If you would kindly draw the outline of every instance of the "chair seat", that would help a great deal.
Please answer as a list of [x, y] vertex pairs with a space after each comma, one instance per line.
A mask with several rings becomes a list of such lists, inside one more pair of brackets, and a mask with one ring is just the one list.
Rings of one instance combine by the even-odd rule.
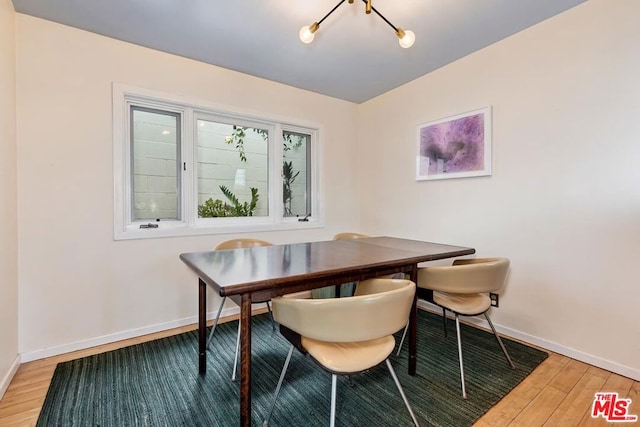
[[438, 292], [434, 292], [433, 299], [435, 303], [452, 311], [464, 315], [473, 315], [482, 314], [490, 308], [491, 304], [491, 298], [486, 294], [481, 293], [469, 294], [461, 294]]
[[349, 374], [361, 372], [377, 365], [385, 361], [394, 349], [395, 345], [395, 339], [391, 336], [385, 336], [385, 337], [367, 341], [360, 342], [342, 343], [328, 342], [302, 337], [301, 343], [304, 348], [314, 359], [328, 370], [334, 373], [343, 374]]

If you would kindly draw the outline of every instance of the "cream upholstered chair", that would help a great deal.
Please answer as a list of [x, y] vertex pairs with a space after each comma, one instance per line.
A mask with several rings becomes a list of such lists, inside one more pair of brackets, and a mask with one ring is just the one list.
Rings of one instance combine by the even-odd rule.
[[378, 278], [359, 282], [360, 296], [329, 299], [299, 299], [284, 297], [277, 297], [272, 300], [274, 317], [279, 324], [283, 336], [292, 343], [276, 388], [271, 408], [263, 425], [267, 426], [272, 413], [290, 361], [294, 347], [313, 358], [321, 367], [332, 374], [332, 385], [330, 427], [335, 425], [337, 375], [351, 375], [364, 372], [385, 362], [415, 425], [418, 423], [388, 358], [395, 346], [395, 339], [392, 334], [403, 328], [409, 316], [415, 293], [415, 284], [408, 280]]
[[[344, 284], [319, 288], [313, 289], [311, 292], [313, 298], [321, 299], [322, 298], [331, 298], [341, 296], [352, 296], [354, 292], [355, 282], [344, 283]], [[333, 240], [345, 240], [365, 238], [371, 237], [364, 234], [352, 232], [337, 233], [333, 238]]]
[[339, 233], [334, 236], [333, 239], [336, 240], [343, 240], [352, 239], [367, 238], [371, 236], [365, 234], [352, 232], [342, 232], [344, 233]]
[[[342, 232], [334, 235], [333, 240], [348, 240], [368, 238], [372, 236], [365, 234], [353, 232]], [[345, 294], [348, 296], [352, 296], [354, 293], [358, 282], [350, 282], [352, 283], [347, 283], [340, 285], [339, 291], [341, 295]]]
[[[345, 240], [367, 238], [371, 236], [365, 234], [353, 232], [342, 232], [334, 235], [333, 240]], [[340, 289], [335, 292], [340, 292], [341, 296], [344, 293], [348, 295], [353, 295], [355, 291], [355, 287], [357, 286], [357, 282], [353, 282], [351, 283], [347, 283], [340, 285]]]
[[[249, 238], [239, 238], [220, 242], [215, 248], [215, 250], [226, 250], [248, 248], [264, 246], [271, 246], [272, 244], [264, 240]], [[212, 338], [216, 329], [221, 312], [226, 301], [227, 297], [225, 296], [222, 300], [218, 309], [207, 343], [207, 349], [209, 349]], [[236, 377], [240, 340], [240, 322], [238, 322], [238, 331], [236, 341], [236, 345], [233, 370], [231, 381], [235, 381]], [[269, 300], [264, 301], [258, 301], [255, 303], [266, 303], [271, 318], [272, 328], [275, 332], [275, 325], [272, 314]]]
[[459, 316], [474, 316], [483, 314], [492, 330], [511, 368], [516, 369], [502, 341], [488, 315], [488, 311], [493, 304], [489, 293], [496, 292], [504, 286], [510, 263], [507, 258], [477, 258], [475, 259], [459, 259], [454, 261], [452, 266], [423, 267], [418, 270], [418, 297], [420, 298], [421, 290], [424, 289], [433, 291], [433, 302], [442, 308], [446, 335], [446, 309], [455, 314], [461, 381], [462, 395], [466, 400], [462, 346], [459, 320]]

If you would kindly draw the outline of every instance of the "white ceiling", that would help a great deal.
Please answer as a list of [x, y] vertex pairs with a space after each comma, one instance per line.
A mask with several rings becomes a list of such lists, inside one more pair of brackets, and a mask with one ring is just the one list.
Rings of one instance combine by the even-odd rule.
[[346, 1], [322, 23], [313, 43], [306, 45], [298, 40], [299, 27], [321, 20], [340, 0], [13, 0], [16, 11], [147, 47], [193, 59], [356, 103], [361, 103], [579, 4], [587, 0], [373, 0], [373, 6], [395, 26], [415, 31], [416, 39], [414, 46], [408, 49], [401, 48], [392, 28], [374, 13], [366, 16], [362, 0], [350, 4]]

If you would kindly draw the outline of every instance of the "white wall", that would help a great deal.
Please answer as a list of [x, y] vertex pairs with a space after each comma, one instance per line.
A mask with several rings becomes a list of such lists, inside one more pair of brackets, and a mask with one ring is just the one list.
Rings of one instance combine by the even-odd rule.
[[[638, 280], [631, 270], [640, 242], [640, 173], [639, 169], [640, 103], [640, 44], [636, 19], [640, 6], [635, 0], [593, 0], [359, 106], [25, 16], [15, 15], [17, 42], [17, 121], [19, 260], [16, 274], [15, 199], [15, 140], [13, 83], [13, 8], [8, 0], [0, 0], [0, 65], [2, 144], [0, 192], [2, 283], [0, 305], [0, 380], [16, 360], [16, 276], [20, 277], [19, 352], [36, 357], [165, 326], [196, 316], [196, 278], [176, 257], [181, 252], [207, 249], [231, 235], [120, 241], [112, 241], [113, 199], [111, 112], [111, 82], [208, 100], [232, 107], [324, 123], [324, 160], [327, 228], [301, 232], [262, 233], [257, 236], [277, 243], [330, 238], [335, 232], [358, 229], [369, 234], [385, 234], [474, 246], [480, 255], [507, 255], [514, 263], [500, 309], [491, 314], [503, 330], [632, 377], [640, 379], [640, 330], [634, 314], [640, 300]], [[493, 107], [493, 173], [492, 177], [422, 182], [414, 182], [416, 124], [489, 105]], [[237, 88], [246, 88], [246, 96], [237, 97]]]
[[[511, 273], [499, 308], [491, 316], [509, 332], [640, 380], [640, 322], [636, 319], [640, 303], [640, 281], [634, 268], [640, 248], [640, 48], [640, 3], [636, 0], [592, 0], [359, 106], [359, 171], [361, 232], [372, 234], [388, 234], [475, 247], [479, 256], [507, 255], [512, 261]], [[493, 107], [493, 173], [490, 177], [414, 182], [417, 124], [483, 107]]]
[[210, 249], [218, 242], [235, 236], [227, 235], [121, 241], [113, 242], [112, 101], [112, 82], [198, 99], [221, 105], [305, 121], [318, 122], [324, 124], [324, 192], [326, 196], [326, 228], [295, 232], [261, 233], [255, 236], [277, 243], [329, 239], [337, 232], [357, 228], [356, 178], [354, 170], [356, 105], [175, 56], [136, 46], [24, 15], [17, 14], [17, 59], [19, 223], [20, 352], [28, 359], [146, 331], [150, 328], [170, 326], [183, 319], [194, 321], [197, 311], [197, 278], [178, 258], [179, 253]]
[[17, 211], [16, 204], [17, 198], [16, 175], [16, 136], [15, 55], [15, 13], [11, 0], [0, 0], [0, 399], [4, 393], [9, 382], [18, 365], [18, 290], [17, 267]]

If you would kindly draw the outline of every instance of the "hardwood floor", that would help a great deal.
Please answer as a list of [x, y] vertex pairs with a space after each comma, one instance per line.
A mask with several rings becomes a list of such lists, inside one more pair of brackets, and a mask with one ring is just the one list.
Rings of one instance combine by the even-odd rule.
[[[613, 425], [602, 418], [594, 419], [589, 416], [595, 391], [618, 392], [619, 396], [632, 399], [629, 414], [640, 415], [640, 382], [601, 369], [555, 353], [550, 353], [550, 357], [510, 393], [473, 425], [477, 427], [498, 426], [544, 426], [551, 427], [562, 426], [598, 426]], [[195, 324], [183, 327], [79, 351], [22, 364], [19, 368], [0, 403], [0, 427], [24, 426], [35, 426], [41, 408], [55, 368], [58, 363], [184, 332], [195, 329]]]

